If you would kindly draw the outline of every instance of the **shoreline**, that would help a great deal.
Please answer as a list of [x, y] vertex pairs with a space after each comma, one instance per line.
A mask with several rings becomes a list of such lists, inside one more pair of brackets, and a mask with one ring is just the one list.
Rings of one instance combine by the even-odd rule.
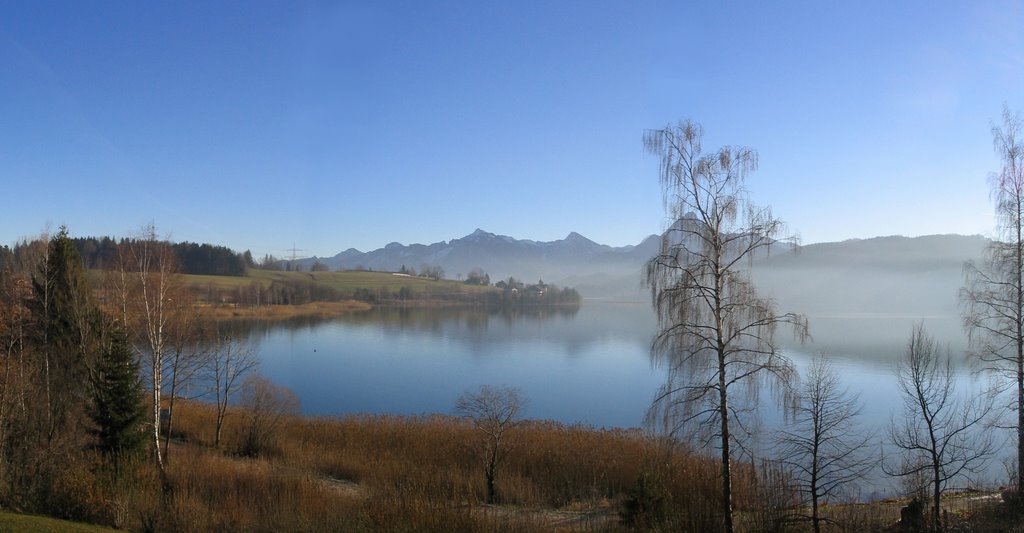
[[371, 304], [355, 300], [346, 300], [337, 302], [315, 302], [294, 305], [278, 304], [248, 307], [240, 307], [233, 305], [224, 305], [212, 306], [208, 304], [199, 305], [205, 317], [217, 320], [244, 319], [258, 319], [281, 320], [299, 317], [327, 317], [336, 316], [347, 313], [367, 311], [373, 308]]
[[[478, 309], [487, 309], [488, 305], [478, 302], [437, 299], [416, 299], [405, 301], [387, 301], [376, 304], [355, 300], [346, 300], [334, 302], [314, 302], [303, 304], [274, 304], [255, 307], [242, 307], [232, 304], [212, 305], [203, 303], [196, 305], [206, 318], [217, 320], [248, 319], [281, 320], [302, 317], [328, 318], [349, 313], [369, 311], [376, 308], [387, 309], [451, 309], [455, 308]], [[562, 309], [581, 306], [582, 302], [566, 302], [555, 304], [528, 304], [514, 307], [519, 308], [539, 309], [537, 308]]]

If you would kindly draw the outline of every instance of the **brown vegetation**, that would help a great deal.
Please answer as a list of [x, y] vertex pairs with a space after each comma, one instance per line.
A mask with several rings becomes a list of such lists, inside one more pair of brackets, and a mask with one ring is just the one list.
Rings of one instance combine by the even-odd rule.
[[[617, 509], [645, 471], [665, 496], [658, 520], [692, 530], [713, 530], [718, 517], [716, 462], [647, 438], [637, 431], [603, 430], [531, 421], [513, 429], [518, 445], [510, 450], [497, 485], [499, 505], [484, 505], [488, 490], [475, 453], [476, 431], [469, 421], [451, 417], [412, 418], [383, 416], [353, 416], [337, 419], [320, 419], [285, 416], [276, 430], [262, 441], [262, 454], [255, 458], [240, 455], [249, 444], [251, 418], [239, 407], [228, 414], [221, 451], [214, 450], [216, 410], [210, 404], [181, 402], [172, 441], [177, 460], [168, 465], [166, 493], [151, 464], [142, 464], [120, 487], [96, 482], [87, 466], [73, 470], [79, 488], [70, 497], [93, 511], [79, 517], [129, 528], [184, 531], [383, 530], [538, 531], [558, 528], [612, 530], [620, 528]], [[747, 468], [737, 484], [738, 501], [755, 502], [760, 499]]]
[[[104, 477], [88, 454], [71, 459], [62, 485], [62, 499], [75, 517], [135, 530], [186, 531], [616, 531], [633, 529], [675, 531], [720, 531], [722, 527], [718, 461], [632, 430], [602, 430], [533, 420], [511, 429], [518, 444], [510, 450], [497, 484], [499, 504], [486, 505], [487, 489], [475, 451], [477, 431], [468, 420], [451, 417], [350, 416], [341, 418], [312, 418], [287, 415], [262, 442], [262, 453], [256, 457], [243, 455], [249, 446], [251, 418], [244, 408], [232, 408], [228, 415], [221, 450], [214, 449], [216, 409], [210, 404], [182, 401], [172, 441], [177, 459], [168, 464], [166, 492], [152, 464], [138, 463], [132, 474], [116, 482]], [[795, 494], [786, 477], [767, 463], [756, 468], [739, 462], [733, 472], [738, 530], [745, 531], [808, 531], [807, 523], [793, 522]], [[864, 505], [832, 505], [824, 507], [825, 531], [893, 531], [899, 515], [899, 501]], [[995, 501], [961, 496], [951, 523], [969, 529], [983, 509], [983, 520], [994, 521]]]

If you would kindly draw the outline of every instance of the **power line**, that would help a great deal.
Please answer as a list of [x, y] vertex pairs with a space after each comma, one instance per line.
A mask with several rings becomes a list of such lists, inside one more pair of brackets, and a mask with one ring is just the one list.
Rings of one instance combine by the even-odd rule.
[[289, 260], [292, 262], [294, 262], [298, 259], [297, 252], [305, 251], [302, 249], [297, 249], [295, 244], [293, 241], [293, 246], [289, 249], [284, 250], [291, 253]]

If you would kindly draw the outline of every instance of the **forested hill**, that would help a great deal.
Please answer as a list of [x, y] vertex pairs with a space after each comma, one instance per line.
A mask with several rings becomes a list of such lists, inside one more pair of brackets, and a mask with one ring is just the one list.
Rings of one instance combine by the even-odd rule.
[[[244, 276], [248, 266], [252, 266], [252, 258], [248, 251], [240, 254], [224, 246], [187, 242], [171, 243], [181, 273], [189, 274], [204, 275]], [[132, 239], [124, 239], [117, 241], [109, 237], [83, 237], [71, 239], [87, 269], [101, 269], [113, 264], [117, 258], [117, 248], [119, 243], [132, 243]]]

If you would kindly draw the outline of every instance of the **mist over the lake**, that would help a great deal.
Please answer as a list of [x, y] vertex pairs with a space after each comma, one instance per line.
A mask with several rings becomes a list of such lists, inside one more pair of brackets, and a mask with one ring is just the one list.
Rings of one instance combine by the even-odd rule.
[[937, 235], [913, 238], [895, 236], [803, 246], [796, 250], [783, 250], [757, 260], [751, 270], [752, 278], [761, 294], [774, 300], [779, 311], [801, 313], [809, 316], [814, 348], [827, 351], [842, 347], [866, 358], [895, 358], [900, 352], [893, 353], [893, 348], [902, 348], [914, 323], [922, 320], [941, 345], [948, 345], [960, 357], [966, 346], [966, 334], [960, 323], [960, 292], [964, 284], [964, 264], [968, 261], [981, 261], [988, 240], [979, 236]]

